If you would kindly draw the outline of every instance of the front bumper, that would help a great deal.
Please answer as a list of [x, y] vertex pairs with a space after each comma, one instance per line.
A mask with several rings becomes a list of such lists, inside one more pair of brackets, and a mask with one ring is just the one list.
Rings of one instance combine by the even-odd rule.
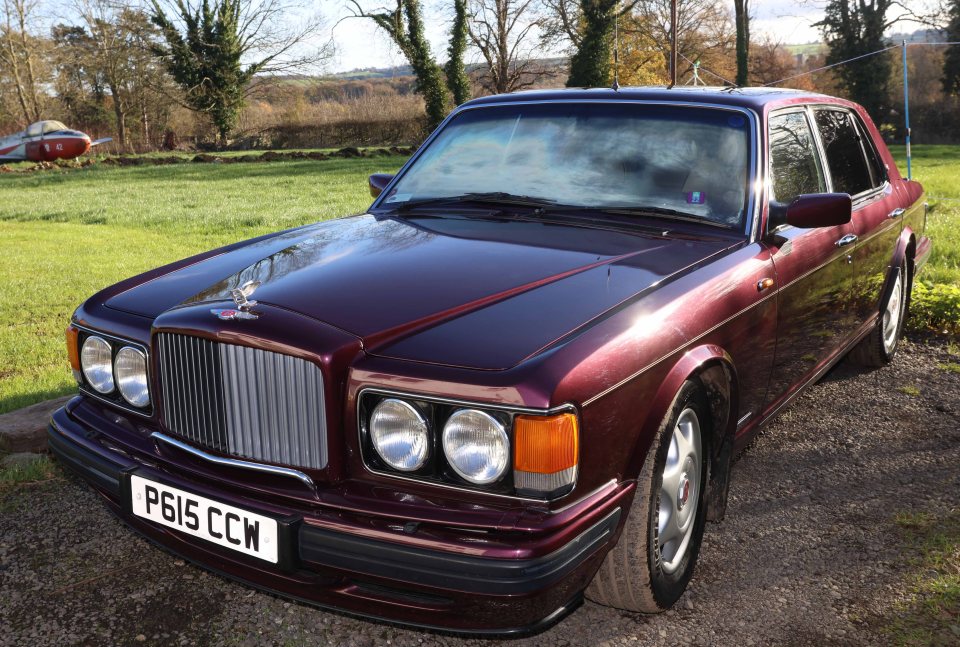
[[[580, 603], [583, 591], [618, 536], [623, 509], [628, 505], [633, 488], [624, 486], [589, 511], [593, 521], [569, 541], [549, 554], [523, 559], [492, 558], [430, 547], [404, 545], [364, 533], [362, 521], [345, 532], [342, 515], [332, 523], [321, 515], [263, 513], [277, 519], [282, 550], [280, 564], [268, 564], [132, 515], [128, 481], [133, 474], [188, 491], [196, 490], [196, 484], [105, 443], [97, 442], [97, 431], [69, 415], [68, 408], [54, 412], [48, 428], [49, 447], [61, 463], [84, 478], [106, 499], [107, 506], [134, 530], [159, 545], [207, 569], [273, 593], [368, 618], [440, 630], [484, 634], [508, 634], [534, 632], [553, 624]], [[236, 501], [236, 492], [221, 490], [219, 499]], [[237, 504], [261, 514], [254, 504]], [[203, 492], [217, 497], [216, 489]]]

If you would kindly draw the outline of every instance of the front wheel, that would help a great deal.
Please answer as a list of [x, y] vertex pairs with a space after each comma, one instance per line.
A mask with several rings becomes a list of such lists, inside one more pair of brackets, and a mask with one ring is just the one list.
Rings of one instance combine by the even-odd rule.
[[655, 613], [668, 609], [683, 593], [692, 575], [701, 543], [705, 519], [705, 487], [708, 479], [710, 420], [702, 386], [695, 381], [687, 381], [676, 396], [649, 451], [639, 478], [635, 497], [618, 544], [611, 550], [585, 593], [588, 598], [600, 604], [638, 612]]

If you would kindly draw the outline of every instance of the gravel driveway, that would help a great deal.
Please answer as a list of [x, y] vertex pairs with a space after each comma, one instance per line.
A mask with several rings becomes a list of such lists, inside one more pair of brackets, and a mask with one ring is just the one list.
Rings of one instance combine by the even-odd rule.
[[[880, 631], [885, 617], [905, 594], [905, 582], [913, 575], [895, 514], [960, 506], [960, 375], [938, 366], [953, 361], [943, 341], [904, 345], [893, 366], [864, 374], [844, 362], [770, 425], [740, 458], [734, 472], [727, 519], [709, 526], [692, 586], [673, 611], [651, 617], [615, 611], [588, 602], [555, 627], [537, 636], [507, 642], [511, 645], [628, 645], [632, 644], [765, 645], [883, 644], [889, 642]], [[185, 563], [138, 539], [105, 511], [94, 494], [71, 479], [24, 486], [0, 498], [0, 645], [136, 645], [140, 644], [287, 645], [493, 645], [496, 641], [468, 640], [367, 622], [291, 603], [224, 580]]]

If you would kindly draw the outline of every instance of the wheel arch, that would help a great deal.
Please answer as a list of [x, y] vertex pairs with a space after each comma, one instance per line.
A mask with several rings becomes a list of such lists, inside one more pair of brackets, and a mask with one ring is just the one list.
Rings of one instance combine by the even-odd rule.
[[736, 414], [739, 402], [739, 384], [735, 365], [730, 355], [718, 345], [706, 344], [687, 350], [674, 364], [661, 382], [641, 425], [625, 474], [629, 478], [636, 478], [664, 418], [670, 410], [680, 389], [687, 380], [694, 380], [701, 385], [710, 408], [711, 424], [709, 475], [706, 493], [707, 519], [712, 521], [721, 520], [725, 512], [729, 480], [729, 473], [736, 427]]
[[[912, 283], [914, 272], [914, 260], [916, 249], [916, 236], [910, 227], [905, 227], [898, 240], [888, 267], [877, 309], [878, 313], [882, 312], [888, 301], [892, 292], [897, 274], [901, 266], [905, 266], [907, 274], [907, 286], [909, 287]], [[909, 313], [910, 297], [910, 292], [909, 288], [906, 292], [906, 308]]]

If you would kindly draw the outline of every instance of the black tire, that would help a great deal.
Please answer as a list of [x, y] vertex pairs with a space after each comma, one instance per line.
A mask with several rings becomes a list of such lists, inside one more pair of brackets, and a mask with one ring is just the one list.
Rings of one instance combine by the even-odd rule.
[[[638, 479], [636, 494], [617, 545], [609, 552], [596, 575], [585, 591], [586, 598], [600, 604], [636, 612], [658, 613], [671, 607], [683, 594], [693, 573], [702, 540], [706, 511], [705, 491], [709, 476], [708, 470], [712, 427], [703, 387], [698, 382], [688, 380], [678, 392], [650, 448]], [[664, 472], [674, 433], [680, 419], [690, 409], [699, 421], [701, 455], [692, 530], [682, 555], [667, 571], [658, 536]]]
[[[898, 295], [896, 284], [889, 297], [882, 305], [875, 325], [869, 334], [850, 352], [850, 358], [856, 363], [862, 366], [876, 368], [888, 365], [894, 357], [898, 348], [908, 310], [909, 298], [912, 287], [912, 281], [906, 269], [906, 262], [898, 268], [899, 290]], [[888, 307], [895, 299], [899, 299], [898, 318], [893, 333], [892, 342], [890, 336], [884, 337], [888, 319], [887, 315]]]

